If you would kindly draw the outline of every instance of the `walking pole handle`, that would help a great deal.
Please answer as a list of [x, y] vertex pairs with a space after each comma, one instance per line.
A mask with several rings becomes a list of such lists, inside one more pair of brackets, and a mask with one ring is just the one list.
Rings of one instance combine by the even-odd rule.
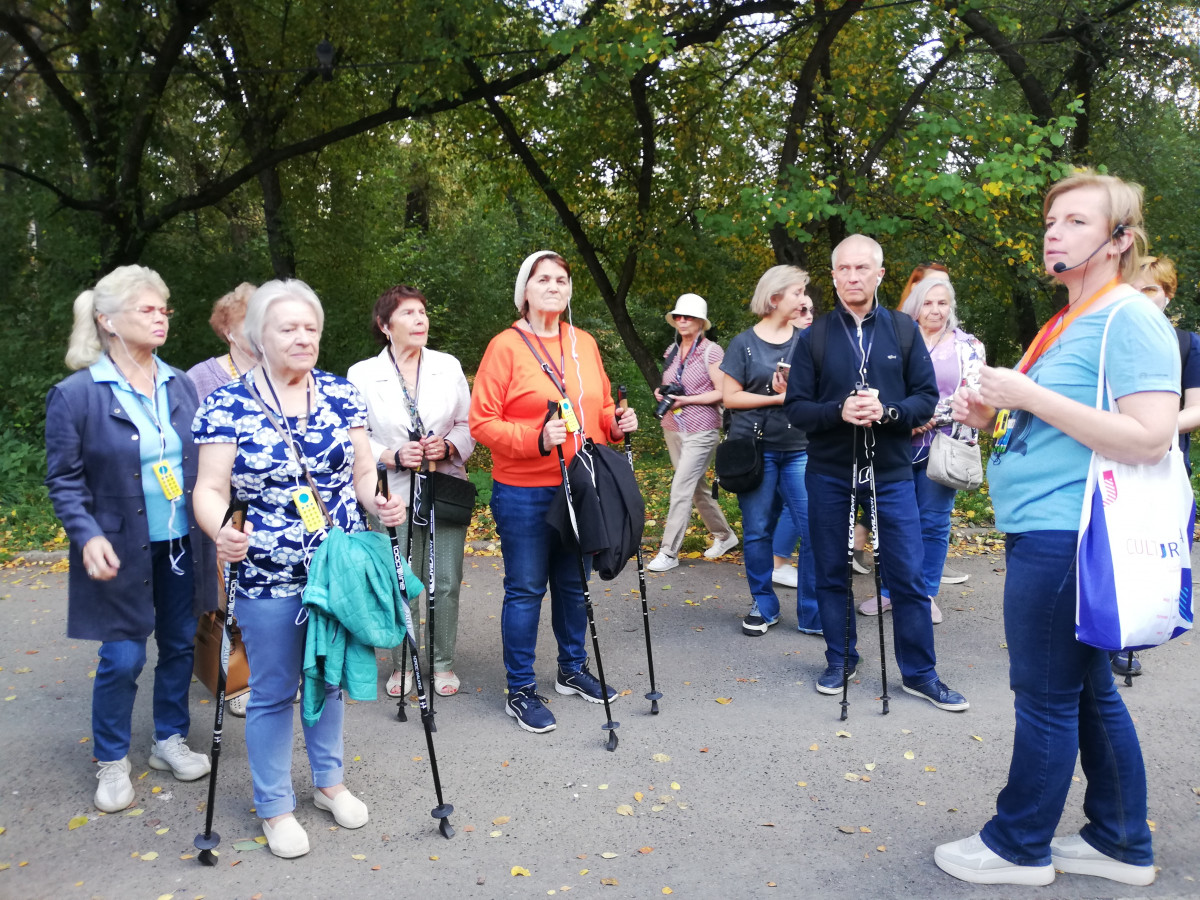
[[[628, 392], [626, 384], [620, 384], [617, 391], [618, 401], [617, 405], [618, 411], [617, 421], [619, 422], [620, 416], [628, 407]], [[625, 433], [624, 438], [625, 447], [627, 451], [630, 449], [631, 441], [631, 437], [629, 433]], [[632, 468], [632, 459], [630, 459], [630, 464]]]

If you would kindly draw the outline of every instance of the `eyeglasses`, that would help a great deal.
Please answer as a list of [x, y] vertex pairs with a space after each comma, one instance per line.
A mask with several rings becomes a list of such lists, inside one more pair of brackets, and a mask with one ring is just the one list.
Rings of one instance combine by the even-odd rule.
[[169, 319], [174, 316], [175, 312], [173, 308], [166, 306], [157, 306], [145, 305], [132, 308], [128, 311], [134, 312], [143, 317], [150, 317], [157, 313], [163, 317]]
[[682, 314], [674, 314], [673, 318], [676, 322], [696, 320], [698, 318], [693, 316]]
[[800, 306], [797, 310], [797, 315], [800, 316], [812, 315], [814, 312], [814, 306]]

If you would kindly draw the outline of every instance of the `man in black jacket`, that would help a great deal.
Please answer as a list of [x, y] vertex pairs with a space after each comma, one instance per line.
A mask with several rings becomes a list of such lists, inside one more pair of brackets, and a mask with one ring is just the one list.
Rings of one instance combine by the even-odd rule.
[[[826, 643], [827, 667], [816, 683], [819, 693], [840, 694], [844, 677], [854, 678], [858, 661], [854, 618], [847, 603], [847, 547], [853, 461], [858, 460], [857, 506], [869, 511], [869, 485], [865, 475], [868, 447], [873, 454], [881, 561], [891, 595], [895, 652], [905, 691], [928, 700], [941, 709], [961, 712], [970, 706], [963, 696], [944, 685], [937, 675], [930, 601], [921, 585], [922, 542], [911, 460], [911, 432], [930, 420], [939, 396], [933, 366], [912, 319], [879, 306], [876, 294], [884, 273], [882, 247], [864, 235], [850, 235], [832, 251], [833, 279], [839, 302], [800, 337], [793, 356], [784, 408], [790, 421], [809, 436], [806, 482], [820, 612]], [[851, 636], [849, 658], [844, 657], [844, 638], [847, 627]]]

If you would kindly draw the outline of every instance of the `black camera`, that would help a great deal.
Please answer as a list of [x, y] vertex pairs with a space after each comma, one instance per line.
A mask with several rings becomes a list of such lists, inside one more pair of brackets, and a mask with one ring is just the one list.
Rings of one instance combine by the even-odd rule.
[[660, 387], [659, 392], [662, 397], [654, 411], [655, 417], [660, 420], [669, 412], [673, 404], [674, 397], [678, 396], [682, 396], [686, 394], [685, 387], [677, 381], [669, 384], [665, 384]]

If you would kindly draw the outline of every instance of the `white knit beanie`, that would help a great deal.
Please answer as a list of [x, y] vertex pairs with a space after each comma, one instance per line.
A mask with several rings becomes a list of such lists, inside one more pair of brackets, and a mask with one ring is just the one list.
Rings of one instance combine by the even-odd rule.
[[541, 250], [528, 256], [523, 262], [520, 268], [515, 285], [514, 296], [514, 302], [518, 312], [522, 312], [525, 302], [525, 294], [527, 282], [534, 267], [541, 258], [548, 256], [560, 257], [555, 251]]

